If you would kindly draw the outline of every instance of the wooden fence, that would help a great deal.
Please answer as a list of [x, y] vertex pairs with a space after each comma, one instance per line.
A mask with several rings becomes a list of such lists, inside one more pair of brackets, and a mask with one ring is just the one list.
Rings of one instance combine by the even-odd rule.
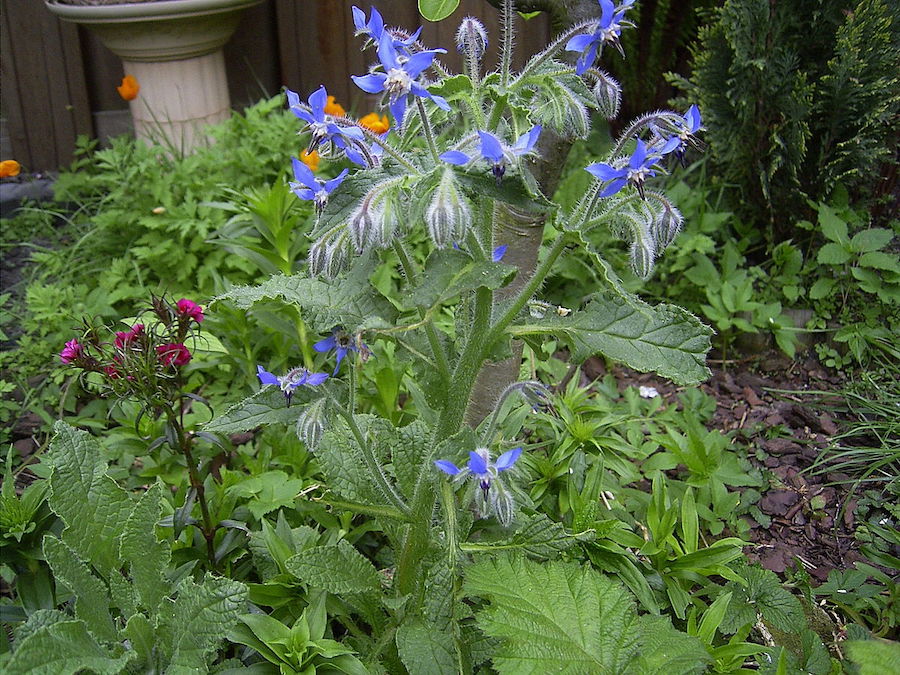
[[[86, 29], [59, 20], [45, 8], [43, 0], [0, 0], [0, 78], [0, 115], [5, 118], [14, 157], [30, 172], [53, 170], [70, 163], [78, 134], [97, 135], [100, 119], [105, 112], [127, 110], [127, 104], [120, 99], [115, 89], [123, 75], [121, 62]], [[373, 52], [360, 52], [361, 38], [354, 37], [351, 5], [356, 4], [368, 11], [370, 2], [358, 0], [267, 0], [245, 12], [237, 32], [225, 49], [232, 104], [236, 109], [278, 92], [284, 85], [305, 95], [322, 84], [344, 104], [360, 103], [365, 95], [348, 79], [351, 74], [363, 74], [375, 57]], [[424, 23], [421, 41], [431, 47], [443, 47], [449, 51], [443, 61], [458, 70], [461, 64], [453, 39], [460, 20], [469, 14], [480, 18], [487, 28], [491, 39], [487, 59], [488, 65], [496, 64], [499, 36], [498, 11], [485, 0], [461, 0], [459, 9], [446, 21], [435, 24], [422, 21], [415, 0], [382, 0], [376, 3], [388, 24], [413, 29]], [[550, 28], [546, 19], [540, 15], [526, 22], [518, 19], [517, 63], [547, 42]]]

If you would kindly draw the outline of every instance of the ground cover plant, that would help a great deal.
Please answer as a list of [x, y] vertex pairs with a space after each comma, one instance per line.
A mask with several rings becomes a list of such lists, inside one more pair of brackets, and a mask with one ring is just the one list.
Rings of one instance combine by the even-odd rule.
[[[590, 133], [590, 111], [615, 113], [618, 85], [596, 66], [601, 52], [617, 45], [634, 3], [601, 1], [596, 18], [571, 26], [518, 73], [510, 72], [513, 3], [505, 2], [501, 66], [486, 74], [479, 61], [488, 37], [475, 19], [465, 19], [457, 34], [466, 72], [451, 75], [413, 33], [385, 27], [376, 9], [353, 10], [359, 38], [377, 54], [378, 67], [353, 79], [364, 91], [380, 95], [393, 118], [389, 129], [362, 124], [330, 101], [324, 87], [307, 95], [287, 91], [290, 123], [306, 132], [291, 164], [292, 182], [257, 187], [227, 204], [197, 197], [196, 203], [222, 213], [211, 244], [243, 260], [236, 274], [145, 296], [142, 311], [101, 315], [67, 336], [60, 356], [85, 392], [104, 394], [103, 403], [72, 422], [108, 412], [117, 425], [94, 435], [61, 422], [28, 490], [15, 494], [9, 458], [0, 508], [5, 553], [3, 577], [15, 594], [0, 607], [14, 629], [3, 644], [2, 665], [12, 672], [491, 672], [734, 672], [749, 668], [779, 672], [881, 672], [895, 660], [897, 644], [879, 640], [896, 626], [892, 530], [874, 494], [869, 499], [866, 535], [877, 566], [860, 563], [818, 587], [798, 573], [789, 583], [744, 560], [750, 521], [770, 512], [759, 496], [772, 478], [755, 466], [742, 421], [725, 432], [710, 424], [720, 407], [695, 386], [706, 379], [711, 329], [678, 305], [648, 303], [633, 293], [683, 226], [681, 215], [662, 185], [702, 135], [701, 110], [659, 111], [628, 122], [586, 166], [581, 191], [558, 190], [542, 156]], [[663, 396], [649, 382], [633, 387], [582, 373], [616, 361], [683, 389]], [[312, 245], [299, 241], [292, 198], [304, 204]], [[243, 400], [226, 389], [242, 379], [252, 374], [260, 389]], [[853, 620], [822, 622], [819, 598]], [[593, 284], [572, 288], [559, 281], [591, 268]], [[804, 512], [827, 512], [820, 493], [804, 498]], [[312, 150], [332, 162], [317, 174]], [[606, 226], [624, 243], [612, 246]]]

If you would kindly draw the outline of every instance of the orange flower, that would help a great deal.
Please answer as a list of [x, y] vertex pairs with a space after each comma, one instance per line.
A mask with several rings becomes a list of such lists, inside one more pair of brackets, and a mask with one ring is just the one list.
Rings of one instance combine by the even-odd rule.
[[0, 164], [0, 178], [14, 177], [19, 175], [21, 168], [20, 164], [14, 160], [3, 160]]
[[341, 105], [335, 102], [335, 96], [329, 95], [324, 109], [324, 113], [334, 116], [342, 117], [346, 116], [346, 111]]
[[384, 115], [380, 116], [376, 113], [373, 112], [366, 115], [359, 120], [359, 124], [377, 134], [381, 134], [387, 131], [390, 127], [388, 118]]
[[137, 97], [140, 89], [137, 79], [131, 75], [126, 75], [122, 80], [121, 85], [117, 87], [117, 91], [124, 100], [131, 101]]
[[305, 150], [303, 150], [300, 155], [300, 159], [311, 171], [316, 172], [319, 166], [320, 158], [318, 151], [314, 150], [310, 153]]

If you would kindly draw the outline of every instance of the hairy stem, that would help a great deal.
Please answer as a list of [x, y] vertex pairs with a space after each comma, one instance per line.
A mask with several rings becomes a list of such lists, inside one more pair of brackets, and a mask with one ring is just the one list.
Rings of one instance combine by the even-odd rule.
[[424, 104], [421, 98], [416, 97], [417, 109], [422, 122], [422, 125], [427, 144], [434, 160], [437, 164], [439, 161], [439, 154], [434, 140], [433, 131], [425, 109]]

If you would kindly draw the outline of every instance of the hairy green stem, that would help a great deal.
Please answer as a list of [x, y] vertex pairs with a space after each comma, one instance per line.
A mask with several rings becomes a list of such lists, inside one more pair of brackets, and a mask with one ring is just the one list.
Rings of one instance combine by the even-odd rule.
[[432, 129], [422, 99], [418, 97], [416, 97], [417, 108], [422, 121], [422, 125], [426, 141], [435, 163], [439, 163], [439, 154], [435, 143]]
[[513, 27], [514, 13], [513, 0], [504, 0], [501, 11], [502, 29], [501, 64], [500, 69], [501, 89], [505, 90], [508, 86], [511, 68], [511, 64], [513, 47]]

